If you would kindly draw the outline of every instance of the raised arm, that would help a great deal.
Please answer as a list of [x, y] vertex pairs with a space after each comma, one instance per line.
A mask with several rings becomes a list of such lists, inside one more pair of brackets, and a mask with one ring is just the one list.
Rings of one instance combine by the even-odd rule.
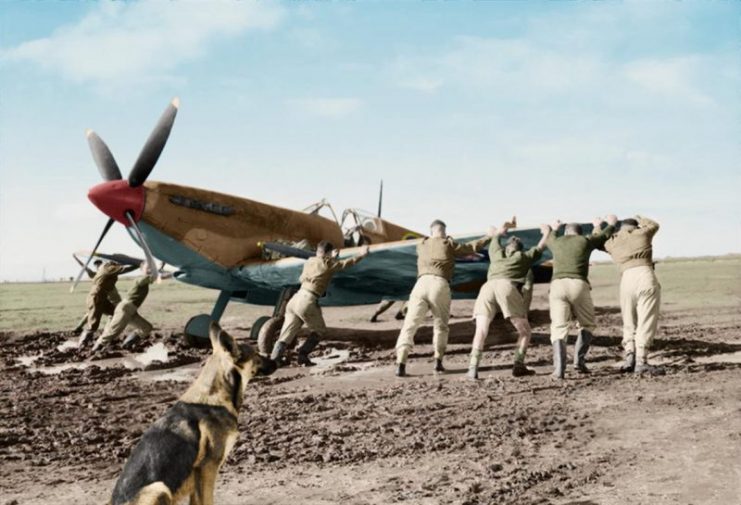
[[365, 246], [363, 250], [358, 254], [352, 257], [336, 261], [333, 271], [340, 271], [350, 267], [356, 264], [369, 255], [370, 251], [369, 246]]
[[546, 244], [552, 232], [552, 230], [550, 226], [546, 224], [541, 224], [540, 229], [542, 235], [540, 240], [538, 244], [536, 245], [536, 249], [541, 252], [546, 248]]
[[494, 226], [490, 226], [488, 234], [491, 238], [491, 243], [489, 249], [489, 254], [490, 258], [499, 257], [503, 257], [504, 253], [500, 240], [500, 237], [507, 232], [511, 224], [506, 222], [499, 228]]
[[[452, 251], [454, 256], [466, 256], [475, 253], [484, 246], [491, 240], [494, 238], [493, 234], [496, 229], [495, 227], [490, 227], [485, 236], [480, 239], [463, 244], [452, 241]], [[494, 240], [498, 242], [498, 237]]]
[[[96, 273], [91, 269], [89, 268], [85, 268], [87, 274], [90, 279], [94, 278]], [[73, 257], [78, 264], [82, 267], [84, 267], [86, 263], [82, 262], [73, 252]]]
[[555, 219], [548, 227], [550, 228], [550, 232], [546, 238], [545, 245], [547, 247], [554, 242], [557, 237], [558, 230], [562, 226], [562, 222], [558, 219]]
[[603, 247], [605, 243], [613, 234], [615, 227], [609, 224], [603, 229], [601, 228], [604, 221], [601, 217], [597, 217], [592, 221], [593, 229], [592, 235], [588, 238], [590, 242], [595, 248], [599, 248]]

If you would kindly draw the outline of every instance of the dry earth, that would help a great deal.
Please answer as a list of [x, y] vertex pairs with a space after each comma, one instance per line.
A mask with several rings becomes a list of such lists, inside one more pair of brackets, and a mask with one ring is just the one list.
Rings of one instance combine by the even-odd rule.
[[[589, 358], [594, 372], [585, 378], [569, 370], [562, 384], [549, 379], [551, 357], [543, 286], [535, 301], [535, 340], [527, 360], [539, 372], [534, 378], [514, 379], [508, 373], [513, 350], [502, 321], [494, 322], [495, 339], [484, 357], [485, 368], [478, 382], [464, 379], [472, 325], [466, 318], [472, 302], [454, 302], [453, 338], [445, 374], [432, 374], [431, 351], [425, 331], [410, 363], [411, 378], [394, 378], [392, 342], [400, 323], [393, 321], [373, 325], [355, 322], [344, 334], [378, 334], [375, 344], [328, 341], [321, 346], [322, 363], [313, 369], [286, 368], [250, 384], [240, 420], [242, 434], [217, 484], [217, 504], [438, 504], [741, 504], [741, 323], [738, 305], [665, 310], [653, 359], [667, 364], [667, 375], [655, 378], [623, 376], [614, 369], [620, 355], [620, 316], [617, 307], [598, 308], [599, 336]], [[167, 364], [153, 362], [147, 370], [125, 368], [123, 358], [94, 362], [74, 349], [58, 350], [72, 335], [60, 332], [18, 334], [4, 333], [0, 355], [0, 504], [104, 504], [126, 457], [140, 435], [183, 391], [208, 351], [186, 349], [178, 333], [160, 332], [137, 350], [168, 348]], [[327, 310], [330, 327], [363, 319], [370, 307]], [[50, 374], [33, 370], [77, 361], [89, 366]], [[38, 356], [29, 369], [21, 360]]]

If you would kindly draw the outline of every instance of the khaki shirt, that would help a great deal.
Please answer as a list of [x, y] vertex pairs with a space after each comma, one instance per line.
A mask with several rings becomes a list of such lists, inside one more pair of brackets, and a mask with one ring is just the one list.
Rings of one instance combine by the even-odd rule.
[[659, 224], [647, 218], [639, 217], [639, 227], [632, 230], [621, 229], [618, 233], [612, 236], [605, 244], [605, 249], [619, 266], [621, 272], [634, 267], [641, 266], [653, 266], [652, 253], [652, 240], [659, 228]]
[[138, 307], [140, 307], [148, 294], [149, 286], [153, 280], [148, 276], [144, 276], [137, 279], [132, 287], [127, 293], [126, 299]]
[[335, 272], [341, 271], [354, 265], [364, 258], [359, 255], [346, 259], [340, 260], [327, 256], [321, 258], [316, 256], [308, 259], [303, 268], [302, 274], [300, 278], [301, 288], [309, 291], [319, 297], [324, 294]]
[[115, 288], [116, 283], [120, 274], [130, 271], [130, 267], [126, 265], [119, 265], [111, 263], [104, 263], [98, 270], [92, 280], [92, 286], [90, 292], [91, 295], [101, 294], [106, 296], [111, 290]]
[[431, 237], [423, 239], [417, 246], [418, 266], [418, 277], [425, 275], [433, 275], [441, 277], [450, 282], [453, 275], [455, 264], [455, 257], [464, 256], [472, 254], [485, 245], [492, 238], [487, 236], [481, 239], [464, 244], [459, 244], [449, 237], [444, 238], [436, 237]]

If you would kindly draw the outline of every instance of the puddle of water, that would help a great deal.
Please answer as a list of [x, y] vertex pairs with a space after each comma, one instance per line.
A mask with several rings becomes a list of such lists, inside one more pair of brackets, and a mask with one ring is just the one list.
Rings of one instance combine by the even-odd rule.
[[[676, 356], [670, 357], [663, 355], [650, 356], [650, 362], [662, 365], [695, 363], [698, 364], [725, 363], [741, 363], [741, 351], [736, 351], [736, 352], [716, 354], [717, 355], [703, 356], [694, 356], [690, 355], [686, 356]], [[687, 361], [688, 356], [691, 360], [691, 362]]]
[[17, 358], [17, 361], [23, 365], [23, 366], [30, 367], [36, 360], [42, 356], [42, 354], [37, 354], [39, 355], [31, 356], [25, 356]]
[[74, 338], [76, 339], [70, 339], [57, 346], [57, 350], [61, 352], [63, 352], [70, 349], [75, 349], [79, 348], [79, 338]]
[[155, 361], [163, 362], [164, 363], [168, 361], [168, 351], [164, 343], [160, 342], [148, 347], [142, 354], [134, 355], [135, 359], [145, 366]]
[[693, 357], [693, 360], [698, 363], [741, 363], [741, 351], [736, 351], [738, 352], [720, 354], [712, 356]]
[[157, 382], [162, 381], [191, 382], [197, 377], [201, 369], [201, 363], [194, 363], [175, 368], [149, 371], [138, 372], [135, 377], [140, 380]]
[[58, 374], [64, 371], [72, 369], [84, 369], [94, 365], [103, 368], [109, 368], [121, 365], [128, 369], [141, 369], [155, 361], [168, 362], [168, 351], [164, 343], [160, 342], [149, 347], [142, 353], [126, 355], [122, 357], [93, 360], [81, 362], [73, 362], [50, 366], [40, 367], [34, 367], [33, 364], [40, 356], [30, 356], [17, 358], [20, 363], [28, 367], [31, 372], [39, 372], [49, 375]]
[[313, 358], [312, 359], [316, 366], [311, 368], [311, 373], [320, 373], [324, 372], [328, 369], [348, 361], [350, 356], [350, 350], [342, 350], [332, 349], [330, 356]]

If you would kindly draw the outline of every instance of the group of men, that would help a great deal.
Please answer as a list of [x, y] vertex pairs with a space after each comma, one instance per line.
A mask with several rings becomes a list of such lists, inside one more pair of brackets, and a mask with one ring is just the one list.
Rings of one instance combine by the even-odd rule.
[[[104, 315], [111, 316], [102, 333], [93, 344], [92, 351], [97, 352], [103, 349], [120, 336], [130, 324], [134, 329], [124, 338], [123, 347], [128, 347], [140, 338], [149, 336], [153, 328], [152, 324], [141, 316], [138, 311], [148, 294], [152, 278], [147, 263], [143, 262], [139, 265], [125, 265], [98, 260], [94, 262], [97, 271], [88, 270], [87, 274], [92, 280], [92, 285], [86, 300], [87, 312], [77, 329], [82, 329], [78, 348], [83, 349], [91, 343]], [[122, 299], [115, 285], [119, 276], [133, 271], [140, 268], [142, 273], [136, 280], [133, 285]]]
[[[573, 366], [578, 373], [589, 373], [586, 356], [594, 337], [595, 316], [588, 276], [590, 255], [595, 248], [607, 251], [621, 268], [620, 301], [623, 323], [624, 372], [659, 374], [664, 370], [648, 363], [648, 353], [657, 329], [661, 288], [655, 275], [652, 254], [652, 240], [660, 225], [646, 217], [624, 219], [617, 230], [618, 218], [612, 214], [606, 220], [594, 219], [592, 234], [584, 234], [581, 225], [574, 223], [564, 225], [559, 221], [541, 227], [541, 240], [528, 250], [517, 236], [507, 236], [510, 229], [516, 227], [515, 219], [490, 229], [485, 237], [469, 243], [458, 243], [447, 235], [445, 223], [439, 220], [432, 221], [429, 236], [417, 244], [417, 280], [405, 305], [404, 322], [396, 343], [396, 376], [406, 376], [406, 364], [417, 331], [430, 311], [433, 318], [434, 371], [445, 372], [443, 362], [448, 342], [451, 287], [456, 258], [473, 254], [489, 243], [490, 264], [486, 283], [481, 287], [473, 309], [475, 327], [467, 376], [476, 380], [491, 321], [499, 312], [513, 325], [518, 335], [512, 372], [515, 377], [534, 375], [534, 371], [524, 364], [532, 332], [527, 316], [532, 295], [533, 269], [547, 247], [553, 256], [553, 271], [549, 296], [554, 379], [564, 379], [567, 362], [566, 343], [572, 319], [578, 323]], [[93, 351], [105, 348], [130, 325], [134, 328], [124, 341], [124, 347], [151, 333], [152, 325], [138, 313], [152, 281], [146, 262], [133, 266], [96, 262], [97, 272], [87, 271], [92, 279], [80, 343], [82, 349], [91, 342], [104, 314], [111, 316], [102, 333], [93, 346]], [[309, 357], [326, 329], [319, 302], [335, 273], [355, 265], [370, 253], [368, 246], [354, 258], [338, 259], [337, 251], [330, 242], [322, 241], [317, 246], [316, 255], [305, 262], [300, 280], [301, 288], [287, 304], [284, 324], [270, 356], [279, 364], [286, 364], [286, 352], [305, 323], [310, 334], [297, 350], [298, 365], [313, 366]], [[122, 299], [116, 289], [117, 277], [141, 267], [142, 274]]]
[[[553, 273], [549, 293], [554, 379], [564, 379], [566, 366], [566, 342], [572, 318], [579, 324], [574, 354], [574, 369], [580, 373], [589, 373], [586, 356], [594, 337], [595, 317], [588, 276], [590, 255], [594, 249], [606, 250], [620, 267], [620, 302], [623, 319], [624, 362], [620, 371], [654, 375], [663, 373], [662, 368], [648, 364], [648, 353], [657, 329], [661, 288], [655, 275], [652, 254], [652, 240], [659, 227], [655, 221], [639, 216], [622, 220], [618, 231], [618, 218], [612, 214], [604, 221], [600, 218], [594, 220], [592, 234], [584, 235], [581, 224], [573, 223], [564, 225], [559, 221], [541, 227], [541, 238], [538, 244], [526, 250], [521, 240], [512, 234], [503, 241], [510, 229], [516, 226], [514, 219], [498, 228], [492, 226], [485, 237], [469, 243], [459, 244], [447, 235], [445, 223], [439, 220], [432, 221], [429, 237], [417, 244], [417, 280], [411, 292], [396, 346], [396, 376], [406, 376], [406, 364], [416, 333], [429, 311], [433, 318], [433, 343], [436, 372], [444, 372], [443, 360], [448, 341], [451, 294], [450, 284], [454, 271], [456, 257], [472, 255], [489, 243], [490, 265], [486, 283], [481, 287], [472, 312], [476, 322], [468, 374], [473, 379], [477, 378], [485, 341], [492, 321], [499, 311], [513, 326], [519, 334], [511, 373], [517, 377], [533, 375], [534, 371], [524, 364], [531, 336], [527, 314], [532, 294], [532, 268], [548, 247], [553, 257]], [[308, 325], [309, 336], [297, 351], [299, 365], [312, 366], [309, 356], [326, 328], [318, 302], [328, 287], [334, 273], [351, 267], [369, 254], [367, 246], [358, 256], [339, 260], [332, 243], [324, 241], [318, 245], [316, 256], [306, 262], [300, 279], [301, 288], [287, 305], [285, 321], [271, 355], [272, 360], [284, 364], [286, 348], [293, 343], [302, 324]]]

